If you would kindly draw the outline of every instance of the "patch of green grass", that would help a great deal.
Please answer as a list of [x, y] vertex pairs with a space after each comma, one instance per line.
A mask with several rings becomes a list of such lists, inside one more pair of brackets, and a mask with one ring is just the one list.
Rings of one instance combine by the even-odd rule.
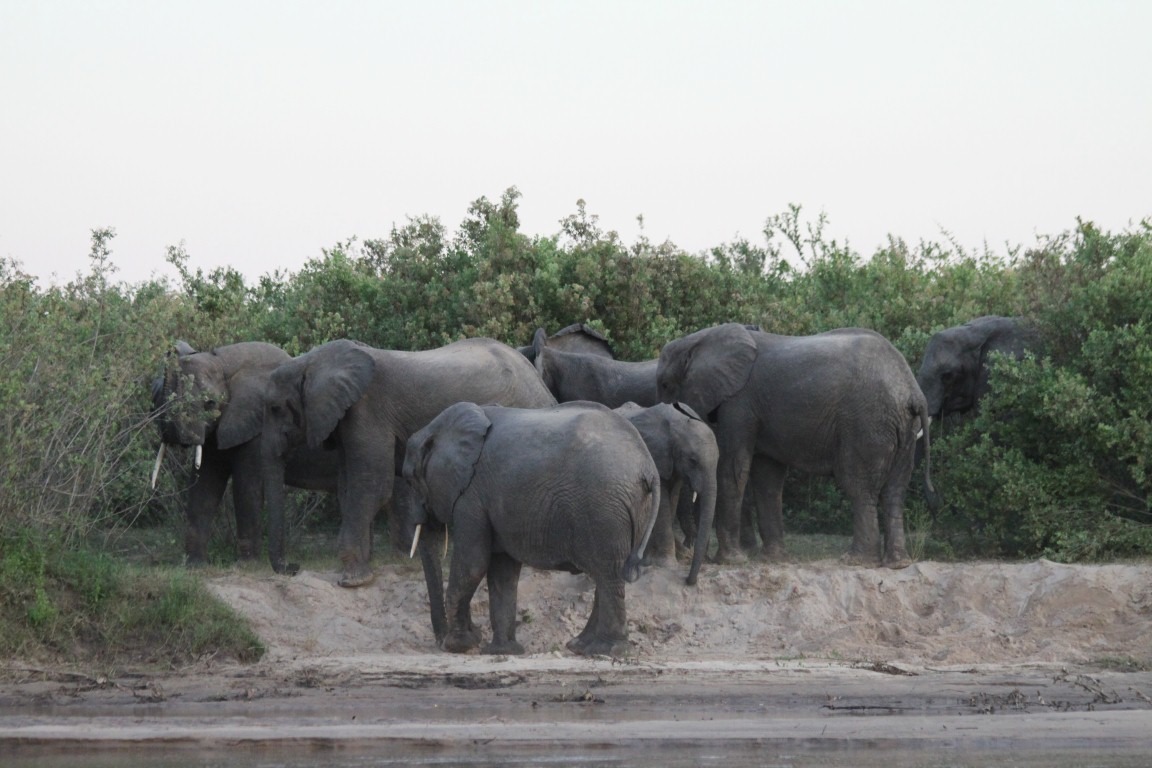
[[1147, 659], [1141, 660], [1130, 657], [1101, 657], [1092, 661], [1093, 665], [1101, 669], [1119, 672], [1141, 672], [1152, 671], [1152, 659]]
[[112, 665], [135, 663], [181, 664], [208, 655], [248, 662], [259, 659], [266, 650], [244, 619], [214, 597], [205, 587], [197, 574], [180, 569], [131, 565], [100, 551], [74, 549], [26, 530], [0, 538], [0, 654], [8, 657]]

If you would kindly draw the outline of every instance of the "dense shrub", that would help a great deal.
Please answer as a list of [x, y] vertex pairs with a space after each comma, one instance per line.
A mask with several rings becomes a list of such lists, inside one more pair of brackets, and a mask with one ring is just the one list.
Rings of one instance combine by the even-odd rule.
[[[606, 332], [624, 360], [651, 359], [671, 339], [722, 321], [758, 323], [767, 331], [801, 335], [844, 326], [871, 327], [891, 339], [916, 369], [930, 333], [982, 314], [1028, 315], [1045, 334], [1045, 354], [1020, 362], [999, 360], [993, 375], [994, 392], [976, 416], [934, 429], [933, 464], [944, 506], [929, 512], [914, 480], [908, 518], [954, 552], [1080, 558], [1148, 552], [1152, 477], [1152, 232], [1146, 224], [1131, 231], [1105, 234], [1088, 223], [1003, 254], [967, 252], [953, 242], [909, 244], [895, 236], [869, 257], [824, 236], [825, 217], [807, 220], [798, 205], [767, 219], [761, 243], [738, 239], [696, 254], [640, 236], [633, 244], [604, 229], [581, 200], [552, 236], [522, 234], [514, 187], [495, 200], [482, 197], [471, 204], [455, 233], [431, 216], [413, 217], [380, 238], [338, 242], [294, 273], [276, 272], [249, 284], [235, 269], [196, 270], [181, 245], [168, 250], [179, 279], [128, 285], [113, 280], [112, 230], [94, 230], [90, 272], [60, 286], [41, 287], [11, 262], [0, 262], [0, 531], [48, 530], [67, 542], [147, 519], [179, 527], [174, 480], [155, 494], [146, 485], [157, 437], [150, 421], [147, 384], [175, 339], [202, 349], [246, 339], [270, 340], [296, 355], [333, 338], [350, 337], [384, 348], [423, 349], [479, 334], [517, 345], [527, 344], [537, 326], [551, 331], [581, 320]], [[850, 529], [846, 505], [829, 480], [794, 477], [786, 490], [789, 530], [844, 533]]]

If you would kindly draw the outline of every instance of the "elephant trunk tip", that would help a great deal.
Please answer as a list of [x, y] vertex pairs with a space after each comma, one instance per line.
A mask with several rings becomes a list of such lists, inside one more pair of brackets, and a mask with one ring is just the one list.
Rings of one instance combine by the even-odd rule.
[[641, 574], [641, 567], [640, 563], [642, 556], [634, 552], [629, 554], [622, 571], [622, 577], [628, 583], [633, 583], [637, 581]]

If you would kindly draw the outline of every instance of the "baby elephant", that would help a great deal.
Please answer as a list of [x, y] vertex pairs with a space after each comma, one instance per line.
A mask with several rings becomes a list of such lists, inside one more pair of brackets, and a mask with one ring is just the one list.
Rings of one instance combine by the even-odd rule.
[[[479, 633], [471, 620], [470, 602], [482, 578], [487, 576], [492, 638], [483, 653], [520, 655], [525, 650], [515, 639], [518, 582], [521, 566], [589, 574], [596, 586], [592, 612], [585, 629], [566, 646], [577, 654], [622, 656], [628, 650], [624, 582], [634, 582], [658, 511], [660, 476], [637, 430], [623, 417], [602, 406], [581, 401], [538, 410], [459, 403], [448, 408], [408, 440], [402, 473], [412, 488], [410, 525], [430, 528], [420, 545], [437, 642], [448, 652], [466, 652], [480, 645]], [[454, 544], [445, 606], [437, 540], [446, 524]]]

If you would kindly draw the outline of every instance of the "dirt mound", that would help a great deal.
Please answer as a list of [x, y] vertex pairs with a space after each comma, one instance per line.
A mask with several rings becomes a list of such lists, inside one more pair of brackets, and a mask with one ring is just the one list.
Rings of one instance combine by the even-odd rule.
[[[1152, 565], [1064, 565], [1042, 560], [1029, 563], [919, 563], [902, 571], [848, 567], [833, 561], [786, 565], [710, 566], [695, 589], [684, 585], [681, 571], [650, 569], [626, 593], [631, 639], [639, 658], [660, 659], [742, 660], [795, 658], [886, 661], [947, 665], [978, 663], [1059, 662], [1078, 663], [1112, 658], [1152, 660]], [[418, 569], [385, 564], [370, 587], [350, 590], [336, 586], [337, 573], [304, 572], [292, 578], [235, 572], [215, 579], [209, 585], [219, 596], [249, 618], [269, 649], [270, 659], [435, 652], [424, 585]], [[593, 585], [586, 577], [524, 569], [518, 601], [522, 620], [517, 636], [529, 654], [560, 652], [587, 620], [592, 605]], [[487, 627], [487, 596], [483, 586], [472, 603], [477, 625]]]

